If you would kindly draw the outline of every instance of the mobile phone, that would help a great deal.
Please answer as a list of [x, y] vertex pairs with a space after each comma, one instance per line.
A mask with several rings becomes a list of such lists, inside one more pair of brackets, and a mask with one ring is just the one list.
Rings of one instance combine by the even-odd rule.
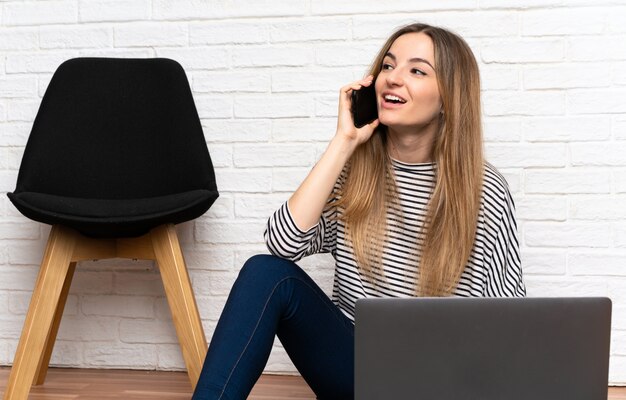
[[352, 91], [351, 100], [351, 111], [355, 127], [359, 128], [374, 121], [378, 116], [377, 102], [374, 82], [368, 86], [360, 88], [362, 89]]

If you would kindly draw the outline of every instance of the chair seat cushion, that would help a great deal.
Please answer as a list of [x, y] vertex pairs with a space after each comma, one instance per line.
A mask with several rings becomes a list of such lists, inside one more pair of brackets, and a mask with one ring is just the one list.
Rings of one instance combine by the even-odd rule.
[[92, 199], [69, 197], [40, 193], [30, 192], [8, 193], [9, 198], [18, 209], [27, 217], [37, 221], [53, 225], [59, 224], [71, 227], [88, 236], [95, 237], [136, 237], [144, 234], [154, 227], [167, 223], [178, 223], [190, 220], [198, 217], [208, 210], [218, 196], [218, 192], [201, 189], [163, 196], [137, 199]]

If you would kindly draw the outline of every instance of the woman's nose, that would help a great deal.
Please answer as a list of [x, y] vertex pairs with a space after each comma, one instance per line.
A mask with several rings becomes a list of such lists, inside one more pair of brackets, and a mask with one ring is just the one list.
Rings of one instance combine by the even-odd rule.
[[388, 72], [386, 77], [386, 81], [389, 86], [401, 86], [403, 83], [402, 77], [399, 70], [397, 69], [392, 69], [392, 70]]

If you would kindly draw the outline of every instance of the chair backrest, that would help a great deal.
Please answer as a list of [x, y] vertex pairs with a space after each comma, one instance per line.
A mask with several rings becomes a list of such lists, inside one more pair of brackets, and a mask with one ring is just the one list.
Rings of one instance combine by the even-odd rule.
[[43, 98], [25, 150], [15, 192], [35, 192], [61, 196], [101, 199], [134, 199], [168, 195], [196, 189], [216, 190], [215, 176], [197, 112], [184, 70], [177, 62], [167, 59], [78, 58], [65, 61], [55, 72]]

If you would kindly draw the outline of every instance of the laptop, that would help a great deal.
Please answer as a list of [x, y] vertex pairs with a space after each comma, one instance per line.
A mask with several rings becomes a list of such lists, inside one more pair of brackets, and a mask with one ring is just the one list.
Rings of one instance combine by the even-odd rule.
[[355, 400], [397, 400], [401, 399], [442, 400], [607, 400], [611, 313], [611, 301], [607, 298], [414, 298], [410, 299], [365, 299], [357, 301], [355, 319]]

